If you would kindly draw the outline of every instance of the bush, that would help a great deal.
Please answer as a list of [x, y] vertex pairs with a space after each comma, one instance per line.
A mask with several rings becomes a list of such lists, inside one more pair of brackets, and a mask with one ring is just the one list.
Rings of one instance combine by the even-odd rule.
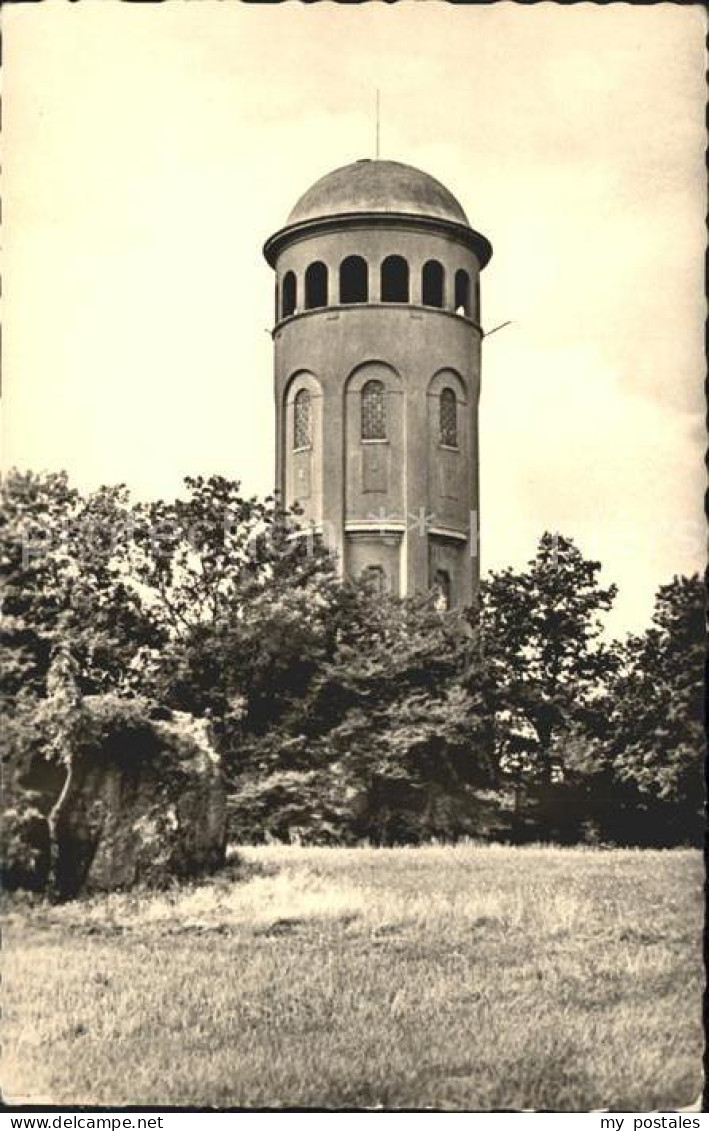
[[278, 770], [265, 776], [255, 774], [240, 778], [237, 790], [228, 798], [228, 821], [229, 839], [238, 843], [257, 844], [271, 841], [294, 842], [312, 845], [347, 845], [357, 841], [356, 816], [361, 800], [340, 766], [336, 764], [324, 770]]
[[37, 892], [45, 890], [49, 878], [51, 859], [49, 826], [45, 815], [41, 812], [36, 803], [36, 795], [27, 791], [16, 795], [13, 805], [4, 807], [2, 823], [2, 852], [0, 864], [0, 872], [3, 888], [11, 892], [20, 889]]

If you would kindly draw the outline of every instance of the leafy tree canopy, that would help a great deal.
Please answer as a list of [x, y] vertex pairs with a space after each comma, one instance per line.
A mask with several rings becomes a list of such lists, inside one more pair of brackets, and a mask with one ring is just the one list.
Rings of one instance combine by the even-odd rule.
[[498, 755], [501, 766], [548, 781], [564, 770], [552, 751], [556, 735], [578, 721], [589, 723], [598, 711], [606, 682], [617, 662], [614, 648], [602, 641], [603, 614], [610, 609], [617, 591], [614, 585], [603, 588], [599, 582], [601, 563], [586, 559], [571, 539], [545, 532], [539, 542], [536, 554], [524, 570], [505, 569], [491, 574], [482, 586], [484, 648], [492, 687]]

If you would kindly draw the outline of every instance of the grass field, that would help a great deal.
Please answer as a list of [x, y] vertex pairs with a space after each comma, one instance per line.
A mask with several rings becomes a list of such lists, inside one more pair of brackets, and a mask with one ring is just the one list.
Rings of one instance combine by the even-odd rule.
[[426, 1108], [465, 1109], [514, 1108], [668, 1110], [692, 1103], [701, 1085], [701, 916], [703, 873], [700, 853], [466, 846], [392, 850], [269, 848], [240, 849], [227, 871], [208, 883], [159, 895], [121, 895], [50, 907], [12, 900], [5, 920], [2, 1078], [6, 1099], [15, 1103]]

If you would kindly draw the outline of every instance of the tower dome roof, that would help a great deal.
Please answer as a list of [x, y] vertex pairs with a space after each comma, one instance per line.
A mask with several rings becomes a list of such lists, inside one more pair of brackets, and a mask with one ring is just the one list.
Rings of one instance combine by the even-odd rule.
[[469, 226], [465, 212], [454, 196], [443, 184], [427, 173], [406, 164], [394, 161], [364, 159], [332, 171], [313, 184], [300, 198], [288, 217], [287, 226], [323, 218], [361, 213], [401, 214], [423, 216]]

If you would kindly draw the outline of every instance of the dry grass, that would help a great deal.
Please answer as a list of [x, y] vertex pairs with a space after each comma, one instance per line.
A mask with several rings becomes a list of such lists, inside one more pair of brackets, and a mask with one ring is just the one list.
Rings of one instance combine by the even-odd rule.
[[522, 1108], [646, 1110], [687, 1105], [699, 1091], [701, 1075], [701, 859], [699, 853], [466, 846], [398, 850], [273, 848], [241, 849], [228, 871], [209, 883], [155, 895], [120, 895], [56, 906], [13, 903], [6, 919], [4, 1089], [10, 1101], [103, 1104], [166, 1104], [232, 1106]]

